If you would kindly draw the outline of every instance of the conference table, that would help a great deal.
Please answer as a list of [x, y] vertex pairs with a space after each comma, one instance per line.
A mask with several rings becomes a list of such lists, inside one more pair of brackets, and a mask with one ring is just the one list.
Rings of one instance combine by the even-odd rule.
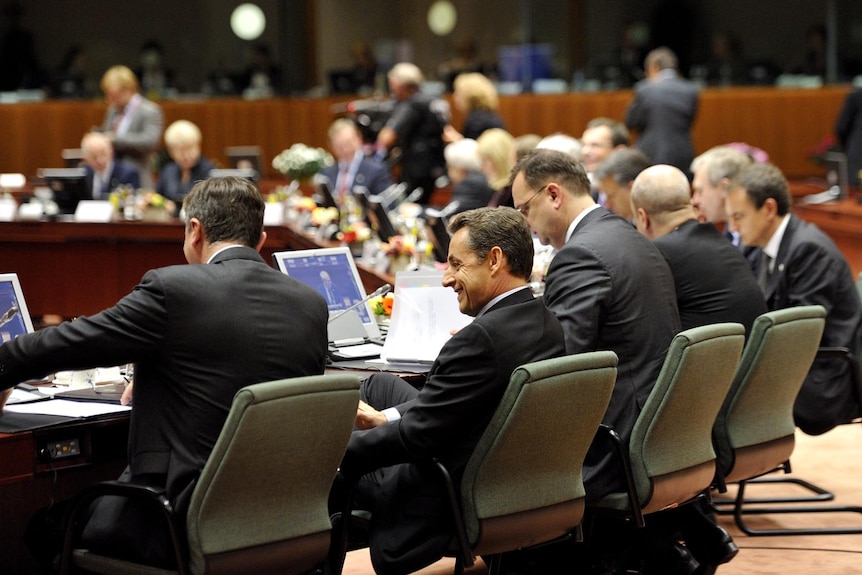
[[[67, 318], [93, 314], [114, 304], [138, 283], [145, 272], [154, 268], [186, 263], [182, 250], [184, 229], [182, 222], [177, 219], [163, 222], [127, 221], [120, 220], [107, 223], [93, 223], [62, 221], [24, 221], [0, 222], [0, 266], [3, 272], [14, 272], [18, 274], [31, 316], [38, 318], [52, 314]], [[335, 246], [340, 243], [319, 239], [310, 233], [285, 226], [266, 226], [267, 238], [261, 250], [262, 257], [271, 265], [273, 252]], [[360, 277], [368, 294], [386, 283], [394, 284], [392, 277], [359, 264]]]

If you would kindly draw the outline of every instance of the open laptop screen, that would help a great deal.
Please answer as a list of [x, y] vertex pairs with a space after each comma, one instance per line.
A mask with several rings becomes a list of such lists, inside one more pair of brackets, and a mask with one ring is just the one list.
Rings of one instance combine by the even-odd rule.
[[17, 275], [13, 273], [0, 274], [0, 342], [6, 342], [20, 335], [33, 332], [32, 322], [26, 305]]
[[[348, 247], [336, 247], [273, 253], [273, 257], [277, 266], [281, 271], [315, 289], [323, 296], [327, 303], [330, 314], [338, 313], [363, 300], [366, 294], [352, 256]], [[368, 302], [355, 308], [369, 338], [380, 338], [380, 332]]]

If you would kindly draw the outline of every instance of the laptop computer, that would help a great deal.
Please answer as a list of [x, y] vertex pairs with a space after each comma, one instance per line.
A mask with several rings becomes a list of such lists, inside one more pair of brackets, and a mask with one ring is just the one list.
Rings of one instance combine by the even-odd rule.
[[358, 270], [348, 247], [340, 247], [278, 252], [272, 254], [276, 267], [281, 271], [318, 291], [326, 300], [330, 314], [328, 337], [330, 345], [330, 356], [335, 360], [378, 357], [382, 350], [381, 334], [367, 298]]
[[[4, 343], [24, 334], [32, 333], [34, 330], [18, 277], [16, 273], [0, 273], [0, 343]], [[26, 389], [15, 389], [7, 404], [21, 403], [47, 398], [40, 394], [31, 386], [25, 384]]]

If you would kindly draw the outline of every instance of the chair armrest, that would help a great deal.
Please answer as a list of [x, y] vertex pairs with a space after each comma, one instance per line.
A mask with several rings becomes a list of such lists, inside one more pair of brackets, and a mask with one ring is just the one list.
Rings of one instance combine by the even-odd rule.
[[80, 518], [82, 512], [86, 512], [95, 500], [104, 496], [118, 496], [140, 501], [159, 509], [165, 521], [174, 550], [177, 562], [177, 570], [180, 575], [185, 575], [187, 571], [183, 550], [179, 540], [175, 518], [172, 507], [163, 490], [149, 486], [117, 481], [106, 481], [93, 484], [83, 489], [74, 499], [64, 519], [64, 537], [60, 568], [61, 575], [72, 573], [72, 553], [75, 540], [77, 536], [76, 523]]
[[628, 497], [632, 511], [632, 515], [636, 526], [640, 528], [645, 526], [640, 500], [636, 489], [634, 479], [627, 447], [619, 434], [613, 427], [606, 424], [600, 424], [596, 436], [607, 438], [613, 448], [612, 452], [616, 457], [625, 478]]

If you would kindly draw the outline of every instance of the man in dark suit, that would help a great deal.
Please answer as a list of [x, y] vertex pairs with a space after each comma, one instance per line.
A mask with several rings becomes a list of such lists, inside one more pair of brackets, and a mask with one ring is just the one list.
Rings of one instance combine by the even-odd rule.
[[674, 280], [682, 329], [723, 322], [739, 322], [749, 331], [756, 317], [767, 311], [765, 300], [744, 256], [725, 239], [711, 223], [698, 223], [690, 198], [690, 185], [684, 173], [674, 166], [658, 165], [646, 169], [635, 179], [632, 189], [631, 202], [638, 230], [658, 247], [669, 264]]
[[645, 67], [647, 78], [636, 85], [634, 98], [626, 111], [625, 123], [628, 128], [638, 132], [636, 145], [653, 163], [673, 165], [684, 171], [688, 170], [694, 154], [690, 131], [697, 112], [699, 95], [697, 86], [679, 76], [677, 69], [677, 57], [669, 48], [661, 47], [650, 52], [645, 59]]
[[[727, 211], [744, 244], [759, 246], [763, 253], [757, 274], [770, 311], [798, 305], [823, 305], [827, 310], [826, 322], [821, 342], [823, 347], [847, 347], [856, 358], [862, 348], [862, 308], [851, 271], [844, 257], [831, 239], [814, 225], [798, 219], [791, 212], [791, 199], [787, 181], [779, 169], [770, 164], [752, 164], [741, 172], [727, 197]], [[802, 385], [794, 407], [795, 424], [808, 434], [823, 433], [860, 415], [860, 408], [852, 386], [851, 366], [838, 360], [816, 359]]]
[[133, 165], [114, 159], [113, 147], [111, 141], [105, 134], [97, 132], [90, 132], [84, 136], [81, 143], [87, 188], [90, 198], [98, 200], [107, 200], [111, 191], [118, 187], [127, 186], [137, 190], [140, 186], [140, 177], [138, 171]]
[[[590, 186], [585, 171], [576, 160], [560, 152], [539, 149], [526, 155], [513, 170], [513, 196], [516, 204], [541, 242], [558, 250], [547, 271], [544, 300], [564, 326], [568, 354], [611, 349], [619, 356], [617, 383], [604, 422], [614, 426], [626, 441], [663, 364], [668, 346], [680, 327], [672, 275], [661, 253], [629, 223], [596, 204], [590, 195]], [[587, 459], [584, 473], [588, 499], [624, 490], [624, 480], [610, 454], [593, 449]]]
[[[568, 354], [611, 349], [619, 358], [617, 380], [603, 422], [615, 428], [626, 442], [663, 365], [670, 342], [680, 328], [673, 278], [667, 263], [654, 245], [638, 233], [630, 223], [596, 204], [590, 193], [590, 184], [582, 165], [568, 154], [538, 148], [525, 156], [513, 169], [512, 187], [515, 206], [526, 218], [531, 228], [541, 242], [558, 250], [547, 271], [544, 296], [546, 304], [563, 324]], [[624, 492], [627, 486], [619, 463], [606, 441], [595, 440], [584, 463], [584, 479], [588, 503], [612, 492]]]
[[161, 108], [155, 103], [143, 97], [139, 92], [139, 82], [133, 71], [125, 66], [113, 66], [106, 71], [101, 80], [100, 85], [108, 105], [100, 131], [106, 133], [112, 141], [117, 158], [133, 163], [139, 171], [142, 187], [153, 188], [152, 167], [152, 158], [160, 144], [164, 122]]
[[512, 208], [482, 208], [458, 214], [449, 225], [452, 236], [443, 284], [456, 291], [460, 310], [476, 319], [456, 333], [441, 350], [422, 389], [418, 392], [400, 379], [384, 374], [372, 376], [363, 386], [357, 424], [342, 464], [342, 472], [349, 477], [364, 476], [357, 487], [356, 506], [373, 511], [368, 540], [375, 572], [392, 575], [413, 572], [441, 558], [451, 538], [445, 492], [420, 463], [436, 458], [447, 466], [457, 486], [468, 459], [496, 409], [515, 368], [523, 364], [565, 354], [564, 336], [560, 324], [526, 286], [532, 267], [533, 245], [525, 220]]
[[328, 131], [329, 146], [337, 162], [321, 170], [321, 174], [327, 177], [335, 199], [342, 205], [346, 196], [354, 194], [354, 188], [358, 186], [366, 189], [370, 195], [378, 195], [392, 184], [391, 174], [388, 166], [370, 156], [364, 154], [362, 137], [355, 122], [346, 118], [339, 118], [333, 122]]
[[834, 131], [847, 157], [847, 166], [850, 185], [856, 187], [860, 186], [860, 172], [862, 172], [862, 89], [857, 88], [847, 94], [838, 117], [836, 121]]
[[[240, 178], [215, 178], [198, 183], [184, 201], [187, 219], [183, 249], [189, 264], [148, 271], [138, 286], [109, 310], [16, 338], [0, 347], [0, 389], [59, 370], [74, 370], [135, 362], [134, 401], [128, 443], [128, 467], [119, 479], [163, 489], [179, 517], [183, 517], [196, 480], [221, 430], [236, 391], [246, 385], [283, 378], [319, 374], [324, 370], [327, 345], [327, 307], [316, 291], [271, 268], [257, 253], [267, 236], [263, 230], [264, 199], [254, 185]], [[124, 500], [106, 497], [98, 503], [83, 535], [88, 545], [110, 555], [127, 557], [158, 565], [171, 565], [170, 548], [155, 526], [160, 518]], [[41, 555], [45, 555], [46, 533], [33, 529]]]
[[[677, 168], [667, 165], [655, 165], [638, 174], [632, 187], [631, 200], [638, 231], [652, 240], [665, 257], [673, 274], [682, 329], [723, 322], [737, 322], [743, 324], [748, 333], [756, 317], [768, 311], [761, 291], [744, 256], [710, 222], [698, 223], [690, 198], [690, 184], [685, 174]], [[714, 514], [708, 506], [699, 502], [658, 513], [649, 523], [650, 530], [664, 534], [663, 543], [683, 540], [698, 562], [705, 573], [714, 571], [718, 566], [731, 560], [739, 552], [730, 535], [715, 522]]]

